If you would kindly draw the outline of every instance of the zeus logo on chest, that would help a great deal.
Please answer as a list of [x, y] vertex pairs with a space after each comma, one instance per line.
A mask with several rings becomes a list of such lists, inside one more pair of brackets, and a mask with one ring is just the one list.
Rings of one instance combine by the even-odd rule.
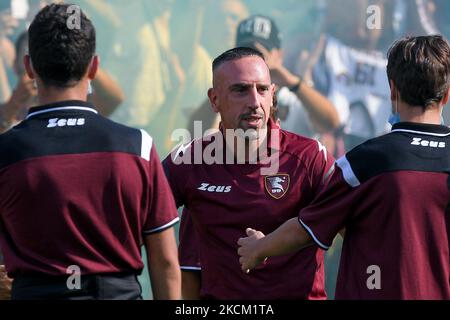
[[227, 193], [231, 192], [232, 187], [230, 186], [219, 186], [211, 185], [207, 183], [201, 183], [201, 186], [197, 188], [198, 190], [213, 193]]

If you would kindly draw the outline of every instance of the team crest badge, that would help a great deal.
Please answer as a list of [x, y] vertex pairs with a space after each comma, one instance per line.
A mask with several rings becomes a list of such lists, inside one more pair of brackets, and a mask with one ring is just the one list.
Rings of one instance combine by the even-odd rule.
[[269, 194], [271, 196], [276, 199], [279, 199], [283, 197], [287, 192], [289, 188], [290, 184], [290, 176], [287, 174], [277, 174], [279, 175], [266, 176], [265, 179], [265, 186], [266, 190]]

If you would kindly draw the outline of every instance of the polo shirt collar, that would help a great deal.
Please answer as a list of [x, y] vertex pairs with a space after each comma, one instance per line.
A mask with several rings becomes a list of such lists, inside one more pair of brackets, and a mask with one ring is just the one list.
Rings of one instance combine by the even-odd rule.
[[63, 101], [35, 107], [31, 108], [30, 109], [26, 118], [27, 119], [34, 116], [41, 114], [57, 111], [73, 110], [77, 110], [91, 112], [98, 114], [94, 106], [90, 103], [85, 101], [77, 100], [66, 100], [68, 101]]
[[403, 132], [420, 134], [441, 137], [450, 136], [450, 127], [444, 125], [440, 125], [424, 123], [402, 122], [395, 124], [392, 128], [392, 132]]

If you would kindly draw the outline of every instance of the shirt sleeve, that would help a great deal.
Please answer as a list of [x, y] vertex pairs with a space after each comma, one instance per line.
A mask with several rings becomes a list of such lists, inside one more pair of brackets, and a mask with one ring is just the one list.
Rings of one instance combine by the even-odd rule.
[[179, 256], [180, 266], [183, 271], [201, 271], [201, 266], [199, 250], [198, 245], [198, 235], [193, 224], [192, 218], [187, 208], [184, 208], [181, 219], [179, 235]]
[[188, 174], [189, 170], [187, 169], [186, 164], [178, 164], [174, 163], [173, 158], [185, 152], [185, 150], [176, 150], [168, 155], [163, 161], [162, 163], [164, 171], [173, 195], [175, 199], [176, 207], [178, 208], [186, 204], [186, 191], [185, 193], [188, 178]]
[[149, 191], [149, 210], [146, 221], [144, 223], [144, 234], [151, 234], [162, 231], [171, 227], [179, 221], [178, 212], [176, 208], [174, 198], [172, 194], [171, 189], [168, 183], [162, 166], [154, 145], [153, 145], [150, 152], [149, 167], [150, 172], [149, 175], [150, 186]]
[[191, 271], [195, 272], [201, 270], [200, 258], [198, 244], [198, 235], [188, 208], [186, 191], [188, 183], [188, 173], [190, 172], [189, 165], [185, 163], [178, 163], [173, 160], [177, 157], [182, 157], [186, 152], [190, 152], [188, 144], [175, 150], [167, 156], [163, 163], [164, 170], [175, 199], [176, 205], [178, 207], [184, 206], [181, 219], [179, 234], [179, 258], [180, 266], [183, 271]]
[[331, 175], [330, 179], [327, 184], [311, 204], [311, 205], [300, 211], [299, 218], [299, 222], [310, 235], [318, 246], [327, 251], [332, 244], [334, 238], [338, 233], [358, 210], [357, 205], [363, 201], [361, 194], [361, 189], [350, 184], [344, 176], [344, 170], [337, 164], [335, 169]]
[[310, 175], [310, 180], [313, 193], [315, 198], [321, 192], [324, 187], [328, 182], [334, 171], [335, 167], [335, 160], [334, 158], [319, 141], [315, 141], [312, 145], [312, 153], [313, 155], [307, 164], [307, 169]]

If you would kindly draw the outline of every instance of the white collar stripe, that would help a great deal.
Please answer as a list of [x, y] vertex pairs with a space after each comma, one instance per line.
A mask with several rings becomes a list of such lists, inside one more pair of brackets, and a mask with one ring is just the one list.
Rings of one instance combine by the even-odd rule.
[[442, 134], [435, 133], [429, 132], [417, 131], [413, 130], [399, 129], [394, 129], [396, 130], [392, 130], [391, 133], [400, 132], [412, 133], [417, 134], [429, 135], [439, 137], [443, 137], [450, 136], [450, 133]]
[[68, 110], [80, 110], [94, 112], [95, 114], [99, 114], [98, 113], [95, 109], [87, 107], [73, 106], [66, 106], [64, 107], [59, 107], [51, 108], [39, 111], [34, 112], [29, 114], [26, 118], [26, 119], [30, 119], [28, 118], [41, 114], [55, 111]]

